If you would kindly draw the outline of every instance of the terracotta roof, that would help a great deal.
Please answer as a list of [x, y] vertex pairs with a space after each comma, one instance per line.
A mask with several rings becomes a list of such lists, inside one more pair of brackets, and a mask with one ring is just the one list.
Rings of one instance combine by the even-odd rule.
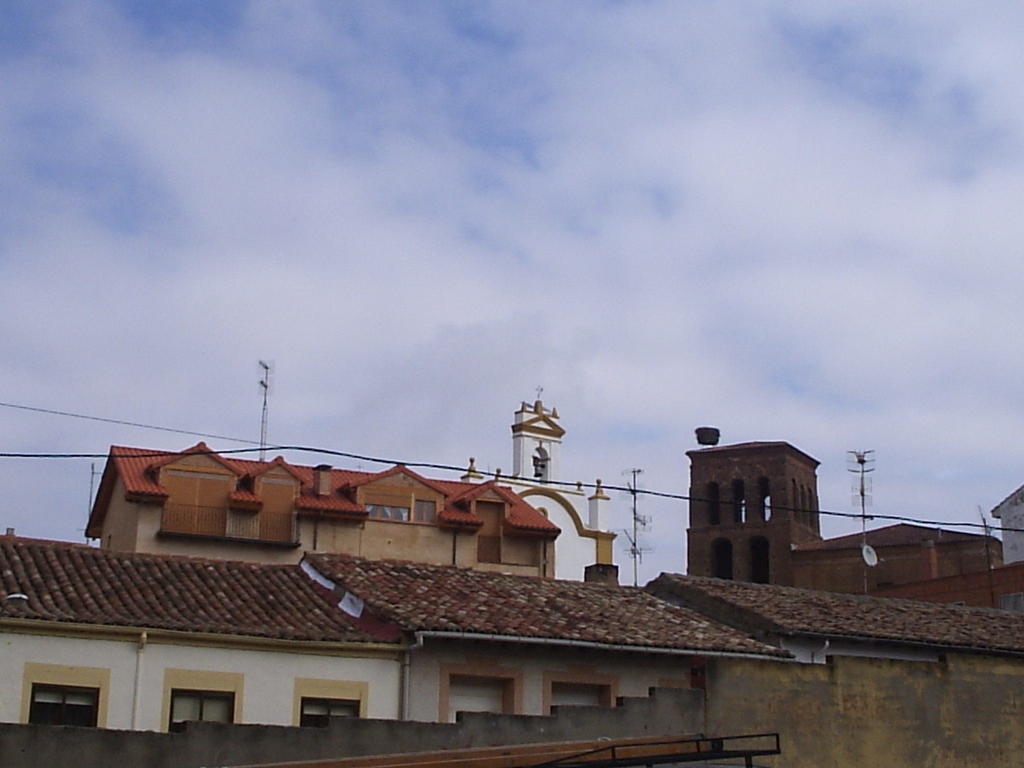
[[332, 468], [330, 493], [321, 496], [315, 493], [315, 467], [291, 464], [280, 457], [264, 462], [219, 455], [201, 442], [181, 452], [171, 452], [112, 445], [87, 528], [87, 536], [97, 537], [101, 534], [103, 521], [117, 478], [121, 479], [128, 499], [160, 502], [167, 498], [167, 491], [158, 482], [159, 468], [189, 454], [206, 454], [237, 476], [240, 486], [231, 498], [251, 505], [257, 497], [251, 491], [253, 479], [274, 467], [282, 467], [299, 481], [300, 489], [296, 507], [308, 513], [334, 513], [366, 517], [366, 511], [355, 499], [355, 487], [398, 473], [412, 477], [445, 496], [446, 503], [438, 512], [438, 522], [443, 525], [478, 528], [483, 522], [467, 508], [451, 501], [490, 486], [509, 504], [506, 523], [512, 530], [554, 537], [560, 533], [560, 529], [510, 489], [491, 482], [482, 484], [426, 478], [400, 464], [378, 473]]
[[366, 607], [377, 619], [393, 623], [408, 631], [435, 631], [589, 642], [604, 644], [784, 656], [788, 654], [754, 640], [742, 633], [688, 610], [671, 606], [637, 588], [516, 576], [452, 567], [390, 561], [374, 561], [343, 555], [307, 554], [304, 563], [363, 601]]
[[793, 452], [807, 459], [816, 466], [820, 464], [818, 460], [787, 442], [783, 441], [753, 441], [747, 442], [693, 449], [686, 452], [687, 456], [692, 456], [696, 454], [711, 454], [725, 452], [760, 450], [771, 448], [782, 448]]
[[559, 529], [508, 487], [499, 485], [496, 481], [492, 480], [477, 484], [459, 483], [463, 487], [454, 495], [449, 498], [444, 514], [453, 514], [461, 512], [469, 520], [477, 521], [474, 525], [480, 525], [480, 519], [469, 512], [469, 502], [490, 491], [509, 504], [506, 522], [513, 527], [522, 530], [530, 530], [545, 534]]
[[[918, 546], [929, 539], [937, 544], [954, 542], [973, 541], [983, 542], [985, 537], [980, 534], [974, 534], [936, 528], [901, 523], [870, 530], [866, 534], [867, 543], [874, 548], [896, 546]], [[797, 549], [802, 550], [831, 550], [857, 548], [861, 548], [862, 536], [859, 532], [834, 538], [800, 544]]]
[[946, 604], [844, 594], [797, 588], [663, 573], [659, 578], [647, 585], [647, 590], [748, 631], [766, 632], [787, 635], [811, 635], [887, 641], [960, 649], [1024, 652], [1024, 615], [1005, 611]]
[[72, 543], [0, 536], [0, 600], [20, 591], [29, 599], [2, 602], [4, 618], [14, 618], [313, 641], [379, 642], [378, 638], [359, 630], [323, 589], [313, 583], [298, 566], [246, 563], [175, 556], [112, 552]]
[[229, 502], [234, 506], [249, 509], [259, 509], [262, 505], [262, 499], [250, 490], [244, 489], [236, 489], [229, 494]]
[[320, 512], [328, 512], [344, 514], [348, 516], [366, 517], [366, 511], [363, 506], [344, 495], [335, 492], [330, 494], [320, 495], [311, 491], [303, 490], [296, 501], [295, 507], [300, 510], [308, 510]]

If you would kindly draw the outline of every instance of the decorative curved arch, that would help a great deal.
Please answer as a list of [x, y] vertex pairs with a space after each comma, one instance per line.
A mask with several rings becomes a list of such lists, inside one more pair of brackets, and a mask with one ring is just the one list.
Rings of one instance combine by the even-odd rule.
[[518, 494], [523, 500], [530, 496], [539, 496], [547, 498], [558, 504], [569, 516], [572, 521], [578, 536], [594, 540], [595, 546], [595, 562], [610, 564], [614, 563], [613, 544], [617, 534], [606, 531], [599, 531], [586, 528], [574, 507], [560, 494], [550, 489], [533, 487], [526, 489]]
[[551, 499], [557, 503], [569, 514], [578, 535], [596, 538], [595, 531], [585, 528], [575, 508], [570, 504], [558, 493], [549, 489], [541, 488], [530, 488], [523, 491], [518, 494], [521, 498], [526, 498], [530, 496], [540, 496]]

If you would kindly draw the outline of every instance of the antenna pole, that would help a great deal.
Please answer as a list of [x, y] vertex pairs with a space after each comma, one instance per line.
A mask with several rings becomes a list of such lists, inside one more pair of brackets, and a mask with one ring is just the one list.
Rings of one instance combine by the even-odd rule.
[[89, 511], [91, 514], [91, 510], [93, 501], [94, 485], [96, 474], [96, 466], [94, 462], [90, 464], [90, 473], [89, 496]]
[[867, 544], [866, 535], [866, 523], [867, 519], [866, 510], [868, 499], [866, 475], [874, 470], [873, 463], [873, 449], [863, 451], [848, 451], [854, 466], [848, 470], [858, 475], [858, 482], [856, 488], [860, 508], [862, 527], [861, 547], [863, 566], [863, 593], [868, 594], [868, 563], [864, 556]]
[[263, 371], [263, 375], [259, 382], [262, 392], [262, 405], [260, 439], [260, 450], [259, 457], [261, 462], [265, 461], [267, 444], [268, 406], [268, 400], [271, 366], [266, 362], [259, 359], [259, 365]]
[[632, 536], [627, 535], [630, 542], [630, 552], [633, 568], [633, 585], [638, 587], [638, 565], [642, 555], [642, 550], [639, 544], [639, 528], [646, 524], [646, 520], [641, 519], [637, 510], [637, 477], [643, 473], [643, 469], [633, 468], [624, 472], [632, 477], [627, 484], [632, 498]]
[[990, 535], [988, 523], [982, 510], [979, 504], [978, 512], [982, 522], [985, 538], [985, 548], [987, 568], [987, 581], [990, 599], [991, 608], [997, 608], [995, 594], [992, 571], [993, 566], [990, 548]]

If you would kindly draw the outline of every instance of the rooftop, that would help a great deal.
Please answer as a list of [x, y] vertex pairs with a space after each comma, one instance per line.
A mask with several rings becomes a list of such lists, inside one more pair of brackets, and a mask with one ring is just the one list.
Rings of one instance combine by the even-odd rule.
[[793, 453], [817, 467], [820, 463], [818, 460], [785, 441], [753, 441], [747, 442], [698, 448], [687, 451], [687, 456], [739, 452], [774, 450], [782, 450]]
[[[972, 541], [984, 542], [985, 536], [981, 534], [966, 533], [939, 528], [900, 523], [866, 531], [866, 542], [874, 548], [897, 546], [918, 546], [927, 541], [932, 541], [937, 544]], [[833, 538], [800, 544], [797, 548], [801, 550], [831, 550], [860, 548], [862, 544], [862, 533], [855, 533]]]
[[[339, 610], [330, 595], [315, 585], [297, 566], [266, 565], [176, 556], [112, 552], [69, 542], [36, 540], [0, 535], [0, 606], [4, 618], [34, 619], [61, 622], [312, 641], [379, 642], [378, 638], [361, 631]], [[12, 593], [24, 593], [28, 599], [5, 600]]]
[[116, 479], [121, 478], [127, 496], [130, 500], [160, 503], [168, 497], [168, 492], [160, 483], [160, 467], [194, 454], [207, 456], [235, 475], [237, 488], [232, 495], [232, 501], [252, 504], [261, 501], [251, 492], [255, 478], [275, 467], [288, 471], [300, 484], [296, 507], [302, 514], [366, 517], [367, 511], [356, 500], [356, 489], [360, 486], [400, 472], [443, 494], [446, 503], [438, 512], [438, 524], [453, 527], [477, 528], [484, 522], [470, 510], [469, 501], [489, 488], [509, 504], [506, 522], [511, 528], [521, 532], [553, 537], [560, 533], [560, 529], [511, 490], [492, 481], [477, 483], [426, 478], [401, 464], [379, 472], [330, 469], [330, 486], [326, 494], [317, 494], [314, 483], [316, 468], [312, 466], [291, 464], [280, 456], [270, 461], [257, 461], [221, 455], [201, 442], [181, 452], [155, 450], [124, 446], [112, 446], [86, 531], [89, 537], [99, 537]]
[[811, 635], [918, 644], [956, 649], [1024, 653], [1024, 615], [1005, 611], [946, 604], [844, 594], [797, 588], [664, 573], [645, 588], [650, 591], [694, 608], [710, 616], [748, 631], [770, 632], [785, 635]]
[[347, 591], [364, 602], [365, 607], [376, 619], [393, 623], [408, 631], [439, 631], [481, 636], [489, 635], [671, 649], [785, 656], [784, 652], [751, 639], [747, 635], [687, 609], [669, 605], [640, 589], [509, 575], [451, 567], [392, 561], [372, 561], [344, 555], [307, 554], [303, 563], [336, 584], [339, 591]]

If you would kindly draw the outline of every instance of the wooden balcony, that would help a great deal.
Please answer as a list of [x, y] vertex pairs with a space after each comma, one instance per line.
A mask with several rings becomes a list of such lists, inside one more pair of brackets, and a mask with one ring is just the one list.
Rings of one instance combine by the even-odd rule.
[[171, 503], [164, 504], [161, 516], [160, 535], [198, 537], [286, 546], [298, 545], [294, 516], [290, 511], [286, 513], [256, 512], [232, 510], [227, 507], [212, 507]]

